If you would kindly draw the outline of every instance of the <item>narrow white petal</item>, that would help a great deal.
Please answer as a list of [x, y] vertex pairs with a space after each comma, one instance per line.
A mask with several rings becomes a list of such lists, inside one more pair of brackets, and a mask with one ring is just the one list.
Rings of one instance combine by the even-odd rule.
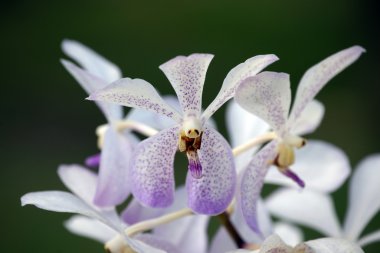
[[[331, 192], [336, 190], [343, 184], [350, 174], [351, 169], [348, 157], [342, 150], [332, 144], [321, 141], [316, 141], [312, 140], [307, 142], [306, 146], [296, 151], [296, 161], [292, 168], [293, 171], [301, 178], [305, 181], [305, 190], [314, 190], [322, 192]], [[293, 181], [281, 174], [277, 169], [274, 168], [269, 171], [267, 176], [265, 179], [267, 184], [268, 183], [290, 186], [299, 189], [299, 186]]]
[[345, 219], [344, 230], [346, 237], [347, 237], [353, 240], [357, 240], [364, 228], [372, 218], [380, 209], [380, 200], [379, 196], [380, 188], [380, 153], [375, 155], [372, 155], [364, 159], [357, 167], [352, 176], [349, 188], [349, 203], [347, 215]]
[[364, 253], [364, 252], [358, 245], [354, 243], [344, 239], [332, 238], [321, 238], [323, 239], [318, 239], [305, 242], [305, 244], [311, 248], [312, 252], [317, 253]]
[[105, 88], [94, 93], [90, 95], [89, 100], [93, 100], [112, 103], [120, 105], [148, 110], [171, 118], [177, 122], [181, 122], [182, 117], [177, 111], [166, 103], [151, 84], [141, 79], [137, 79], [123, 78], [109, 85]]
[[308, 69], [302, 78], [299, 84], [295, 98], [290, 118], [290, 121], [294, 123], [300, 116], [302, 112], [308, 104], [317, 94], [331, 79], [342, 71], [347, 67], [357, 60], [361, 54], [366, 51], [362, 47], [358, 46], [354, 46], [347, 49], [341, 51], [325, 59], [319, 63]]
[[301, 136], [308, 134], [313, 133], [320, 124], [323, 118], [325, 110], [324, 105], [320, 102], [314, 99], [310, 102], [302, 112], [301, 115], [300, 115], [292, 128], [292, 133]]
[[122, 77], [120, 69], [114, 64], [103, 57], [91, 49], [79, 42], [72, 40], [65, 39], [62, 43], [62, 49], [64, 53], [73, 59], [81, 65], [85, 69], [94, 75], [102, 79], [107, 83], [110, 83], [119, 79]]
[[362, 237], [358, 242], [358, 244], [362, 247], [363, 247], [370, 244], [375, 242], [379, 242], [380, 240], [380, 230], [376, 230], [378, 231], [373, 232]]
[[[65, 60], [61, 60], [61, 62], [66, 69], [75, 79], [89, 95], [98, 90], [105, 88], [108, 84], [106, 81], [78, 67], [74, 64], [70, 62]], [[96, 103], [106, 117], [109, 121], [115, 119], [121, 119], [123, 114], [121, 106], [107, 103], [97, 102]]]
[[255, 76], [248, 78], [241, 83], [237, 90], [235, 98], [238, 104], [248, 111], [254, 114], [267, 122], [273, 129], [281, 134], [285, 126], [288, 116], [291, 98], [289, 75], [284, 73], [268, 72], [263, 72]]
[[282, 222], [278, 222], [274, 224], [274, 233], [278, 235], [287, 244], [291, 246], [295, 246], [303, 241], [303, 234], [301, 230], [297, 227], [288, 223]]
[[301, 192], [293, 189], [280, 189], [269, 196], [266, 200], [266, 206], [272, 214], [282, 219], [308, 226], [328, 236], [341, 236], [341, 231], [331, 197], [325, 194], [306, 190]]
[[247, 78], [255, 75], [261, 71], [266, 67], [272, 63], [278, 60], [277, 56], [270, 54], [268, 55], [259, 55], [251, 58], [233, 68], [227, 75], [223, 82], [221, 89], [216, 97], [211, 104], [207, 107], [202, 116], [203, 123], [209, 118], [226, 102], [234, 96], [237, 88], [243, 80]]
[[175, 90], [182, 108], [185, 117], [199, 117], [201, 112], [202, 104], [202, 93], [208, 67], [213, 57], [211, 54], [193, 54], [187, 57], [183, 56], [179, 56], [163, 64], [159, 67], [164, 73]]
[[74, 215], [64, 223], [65, 227], [72, 233], [81, 236], [93, 239], [100, 242], [100, 243], [104, 243], [108, 241], [118, 234], [117, 231], [114, 230], [102, 223], [97, 220], [89, 218], [84, 216], [78, 215]]

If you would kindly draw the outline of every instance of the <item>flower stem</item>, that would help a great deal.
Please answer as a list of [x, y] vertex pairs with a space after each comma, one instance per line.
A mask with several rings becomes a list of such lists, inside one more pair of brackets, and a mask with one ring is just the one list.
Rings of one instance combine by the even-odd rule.
[[246, 244], [246, 243], [243, 239], [239, 234], [234, 225], [231, 223], [230, 218], [227, 212], [224, 212], [217, 216], [220, 219], [221, 223], [225, 228], [230, 236], [233, 240], [238, 248], [244, 248]]
[[268, 132], [266, 133], [261, 135], [243, 144], [238, 146], [233, 149], [233, 155], [236, 156], [237, 156], [247, 151], [255, 146], [259, 145], [271, 140], [275, 139], [278, 136], [274, 133], [276, 132]]

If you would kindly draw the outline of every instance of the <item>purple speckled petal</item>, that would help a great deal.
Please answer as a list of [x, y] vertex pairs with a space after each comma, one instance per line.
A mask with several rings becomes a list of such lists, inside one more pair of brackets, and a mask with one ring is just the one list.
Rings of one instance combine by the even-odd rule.
[[313, 133], [315, 130], [320, 124], [323, 118], [325, 110], [324, 105], [320, 102], [314, 99], [315, 100], [310, 101], [308, 104], [294, 123], [291, 130], [293, 134], [300, 136], [302, 136], [308, 134]]
[[135, 197], [144, 204], [151, 207], [166, 207], [173, 203], [174, 189], [174, 177], [173, 172], [174, 156], [178, 148], [179, 125], [164, 130], [149, 138], [143, 141], [136, 147], [135, 154], [133, 158], [133, 163], [131, 167], [131, 179], [132, 191]]
[[100, 162], [100, 153], [98, 153], [93, 155], [92, 155], [86, 158], [84, 163], [85, 163], [86, 166], [91, 168], [95, 168], [99, 166]]
[[202, 116], [202, 121], [204, 122], [208, 120], [221, 106], [235, 95], [236, 89], [244, 79], [255, 75], [272, 63], [278, 60], [278, 57], [272, 54], [267, 55], [259, 55], [248, 59], [244, 62], [231, 69], [224, 80], [221, 89], [216, 97], [211, 104], [207, 107]]
[[244, 217], [247, 223], [253, 231], [259, 234], [262, 234], [258, 224], [257, 216], [257, 204], [260, 197], [261, 192], [264, 181], [265, 176], [271, 163], [268, 163], [273, 160], [276, 154], [275, 148], [277, 144], [277, 141], [273, 141], [268, 144], [261, 150], [255, 155], [250, 163], [247, 167], [243, 175], [240, 188], [240, 202], [243, 214]]
[[130, 184], [128, 178], [128, 172], [130, 164], [130, 160], [132, 155], [132, 146], [126, 137], [119, 133], [111, 126], [106, 132], [104, 138], [104, 143], [101, 155], [99, 173], [96, 192], [94, 199], [94, 203], [99, 206], [105, 207], [106, 206], [114, 206], [123, 202], [130, 193]]
[[191, 209], [197, 213], [211, 215], [216, 215], [224, 211], [227, 207], [232, 199], [235, 192], [236, 178], [236, 172], [231, 148], [225, 139], [215, 130], [208, 126], [206, 126], [202, 138], [201, 149], [198, 151], [203, 170], [201, 179], [195, 178], [188, 172], [186, 186], [188, 193], [188, 204]]
[[[61, 60], [61, 62], [66, 69], [75, 79], [82, 87], [88, 94], [90, 94], [98, 90], [105, 88], [108, 84], [106, 81], [93, 74], [82, 69], [70, 62], [65, 60]], [[110, 121], [116, 119], [122, 119], [123, 113], [121, 106], [107, 103], [97, 102], [96, 103], [103, 113], [109, 122]]]
[[268, 72], [263, 72], [255, 76], [248, 78], [241, 83], [237, 90], [235, 98], [238, 104], [248, 111], [256, 115], [264, 120], [276, 131], [281, 133], [285, 126], [287, 119], [290, 106], [291, 98], [289, 75], [284, 73]]
[[312, 67], [306, 72], [302, 78], [298, 87], [290, 118], [291, 122], [297, 121], [297, 119], [308, 104], [325, 85], [334, 77], [359, 58], [360, 55], [365, 51], [362, 47], [358, 46], [354, 46], [347, 49], [341, 51], [325, 59]]
[[183, 56], [179, 56], [163, 64], [159, 67], [164, 73], [174, 88], [184, 113], [185, 117], [199, 117], [201, 112], [202, 102], [202, 92], [207, 70], [210, 63], [213, 57], [211, 54], [193, 54], [187, 57]]
[[165, 102], [152, 85], [144, 80], [140, 79], [123, 78], [109, 85], [105, 88], [96, 92], [92, 94], [86, 99], [106, 102], [121, 105], [148, 110], [171, 118], [177, 122], [181, 122], [182, 116], [172, 107]]

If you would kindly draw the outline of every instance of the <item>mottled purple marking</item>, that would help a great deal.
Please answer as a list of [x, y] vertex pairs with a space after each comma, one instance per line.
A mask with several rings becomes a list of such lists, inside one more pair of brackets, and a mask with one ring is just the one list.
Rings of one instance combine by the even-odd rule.
[[189, 163], [188, 168], [193, 178], [198, 179], [200, 179], [202, 176], [202, 167], [198, 156], [196, 151], [189, 151], [191, 152], [187, 152], [187, 155]]
[[84, 162], [87, 167], [94, 168], [98, 167], [100, 163], [100, 153], [96, 154], [90, 156], [85, 159], [85, 162]]
[[287, 168], [283, 171], [281, 171], [284, 175], [288, 177], [298, 184], [299, 186], [303, 188], [305, 187], [305, 183], [304, 182], [298, 175], [288, 168]]

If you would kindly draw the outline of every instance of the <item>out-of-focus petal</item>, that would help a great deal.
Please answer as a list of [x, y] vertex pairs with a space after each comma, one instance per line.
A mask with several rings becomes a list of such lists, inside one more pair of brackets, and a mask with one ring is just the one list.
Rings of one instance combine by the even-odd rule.
[[118, 234], [117, 232], [99, 221], [94, 219], [79, 215], [74, 215], [67, 220], [64, 224], [67, 229], [72, 233], [81, 236], [89, 238], [104, 243], [111, 239]]
[[128, 172], [132, 155], [132, 148], [131, 144], [126, 137], [119, 133], [111, 126], [107, 130], [104, 137], [104, 143], [101, 154], [99, 173], [96, 192], [94, 199], [94, 203], [99, 206], [105, 207], [106, 206], [114, 206], [123, 202], [130, 193], [130, 182], [128, 178]]
[[303, 241], [303, 234], [301, 230], [299, 228], [288, 223], [282, 222], [278, 222], [274, 224], [274, 233], [278, 235], [286, 244], [294, 247], [295, 246]]
[[323, 239], [318, 239], [305, 242], [306, 245], [310, 247], [313, 253], [364, 253], [364, 251], [356, 244], [347, 240], [339, 238], [321, 238]]
[[270, 253], [274, 252], [285, 253], [292, 253], [293, 251], [293, 249], [289, 246], [283, 242], [283, 241], [278, 235], [274, 234], [265, 239], [265, 240], [262, 244], [259, 251], [261, 253]]
[[268, 72], [263, 72], [255, 76], [248, 78], [241, 83], [236, 92], [235, 98], [238, 104], [248, 111], [256, 115], [267, 122], [273, 129], [281, 134], [285, 126], [290, 108], [291, 96], [289, 75], [284, 73]]
[[255, 155], [243, 174], [240, 189], [240, 201], [243, 215], [247, 223], [252, 230], [258, 234], [262, 235], [261, 229], [259, 228], [258, 217], [258, 209], [257, 205], [260, 195], [264, 181], [264, 178], [267, 173], [270, 161], [273, 160], [276, 154], [275, 149], [277, 143], [276, 141], [272, 141], [256, 154]]
[[202, 92], [208, 67], [213, 57], [211, 54], [193, 54], [187, 57], [183, 56], [178, 56], [161, 65], [159, 67], [164, 73], [175, 90], [182, 108], [185, 117], [199, 117], [201, 112], [202, 104]]
[[376, 154], [368, 157], [361, 161], [354, 172], [350, 182], [349, 193], [349, 203], [347, 215], [345, 219], [344, 230], [346, 237], [356, 241], [367, 224], [380, 209], [380, 200], [379, 196], [380, 190], [380, 154]]
[[109, 85], [105, 88], [97, 91], [91, 94], [87, 99], [92, 100], [105, 102], [137, 108], [148, 110], [171, 118], [177, 122], [181, 122], [182, 117], [177, 111], [166, 103], [158, 93], [152, 85], [144, 80], [140, 79], [123, 78]]
[[236, 173], [232, 151], [226, 140], [215, 130], [206, 125], [202, 138], [201, 150], [198, 150], [200, 162], [203, 168], [202, 177], [198, 179], [194, 178], [189, 172], [187, 176], [186, 186], [188, 194], [188, 204], [191, 209], [197, 213], [201, 214], [216, 215], [224, 211], [231, 201], [235, 192], [236, 178]]
[[324, 234], [330, 236], [337, 237], [341, 236], [341, 230], [335, 211], [331, 197], [325, 194], [312, 191], [304, 191], [300, 192], [294, 189], [280, 189], [269, 196], [266, 200], [266, 205], [271, 213], [285, 220], [301, 224], [312, 228], [319, 231]]
[[290, 122], [295, 123], [301, 114], [308, 104], [325, 85], [334, 77], [359, 58], [360, 55], [365, 51], [362, 47], [358, 46], [353, 46], [332, 55], [312, 67], [305, 73], [300, 82], [296, 94], [295, 99], [290, 117]]
[[295, 134], [301, 136], [314, 132], [316, 129], [320, 124], [323, 118], [325, 110], [324, 105], [320, 102], [314, 99], [310, 102], [302, 112], [292, 127], [291, 131]]
[[213, 238], [211, 242], [210, 248], [208, 253], [221, 253], [231, 251], [237, 248], [237, 247], [231, 237], [223, 226], [218, 229], [218, 230]]
[[380, 240], [380, 230], [378, 230], [376, 231], [371, 233], [364, 236], [360, 239], [359, 238], [358, 244], [362, 247], [363, 247], [370, 244], [375, 242], [379, 242]]
[[166, 207], [172, 204], [174, 195], [174, 177], [173, 173], [174, 159], [174, 155], [178, 148], [179, 127], [175, 126], [164, 130], [149, 138], [141, 142], [136, 148], [131, 169], [131, 179], [132, 191], [135, 197], [144, 204], [151, 207]]
[[260, 55], [250, 58], [244, 62], [231, 69], [224, 80], [221, 89], [216, 97], [210, 105], [206, 109], [202, 115], [202, 121], [205, 122], [209, 118], [226, 102], [234, 96], [237, 88], [243, 80], [258, 73], [266, 67], [272, 63], [278, 60], [278, 57], [272, 54], [267, 55]]
[[[91, 94], [96, 91], [105, 88], [108, 84], [107, 82], [100, 78], [78, 67], [74, 64], [70, 62], [65, 60], [60, 60], [63, 65], [88, 94]], [[116, 119], [121, 119], [123, 112], [121, 106], [107, 103], [97, 102], [96, 103], [101, 110], [109, 122], [110, 121]]]
[[[305, 181], [305, 190], [314, 190], [322, 192], [330, 192], [334, 191], [342, 185], [349, 175], [351, 170], [348, 158], [342, 150], [331, 144], [321, 141], [308, 141], [306, 146], [296, 151], [296, 161], [294, 165], [292, 165], [292, 170], [301, 178]], [[265, 179], [266, 183], [270, 183], [294, 187], [298, 189], [300, 187], [291, 180], [285, 177], [276, 169], [270, 169]]]
[[79, 42], [72, 40], [65, 39], [62, 43], [62, 49], [64, 53], [73, 59], [81, 65], [85, 69], [92, 74], [97, 76], [102, 79], [107, 83], [110, 83], [117, 80], [121, 78], [122, 76], [120, 69], [114, 64], [103, 57], [91, 49]]
[[128, 205], [121, 215], [123, 221], [130, 225], [134, 224], [141, 221], [154, 218], [159, 216], [163, 214], [165, 210], [166, 209], [159, 208], [155, 208], [144, 206], [136, 199], [134, 198]]

